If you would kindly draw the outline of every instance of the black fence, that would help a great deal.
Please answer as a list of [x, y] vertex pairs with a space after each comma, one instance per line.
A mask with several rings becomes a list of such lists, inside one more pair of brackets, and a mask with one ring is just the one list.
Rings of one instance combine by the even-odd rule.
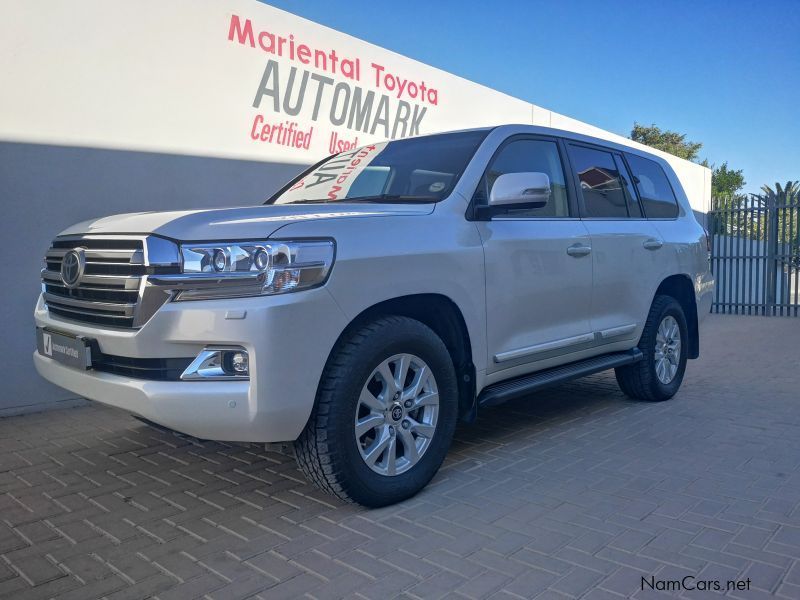
[[716, 279], [716, 284], [712, 313], [777, 316], [800, 316], [800, 194], [795, 186], [788, 185], [784, 190], [777, 185], [777, 191], [765, 194], [712, 199], [712, 211], [708, 215], [709, 233], [711, 237], [711, 267]]

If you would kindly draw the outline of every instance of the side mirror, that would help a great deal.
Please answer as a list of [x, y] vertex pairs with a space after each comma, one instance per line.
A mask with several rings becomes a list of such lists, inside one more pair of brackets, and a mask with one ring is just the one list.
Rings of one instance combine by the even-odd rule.
[[548, 203], [551, 193], [550, 180], [547, 174], [539, 172], [523, 172], [521, 173], [507, 173], [499, 176], [495, 181], [491, 191], [488, 206], [493, 207], [541, 208]]

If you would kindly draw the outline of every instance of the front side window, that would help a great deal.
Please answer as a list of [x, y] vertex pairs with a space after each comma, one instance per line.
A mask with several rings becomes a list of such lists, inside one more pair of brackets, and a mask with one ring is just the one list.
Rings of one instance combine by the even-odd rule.
[[628, 153], [626, 157], [631, 168], [634, 179], [647, 218], [674, 218], [678, 216], [678, 204], [672, 188], [661, 166], [654, 161]]
[[304, 172], [288, 186], [268, 200], [265, 204], [285, 204], [347, 202], [438, 202], [449, 195], [480, 144], [488, 133], [488, 129], [435, 135], [376, 143], [334, 155]]
[[612, 153], [605, 151], [579, 146], [569, 145], [569, 153], [572, 166], [578, 180], [586, 217], [603, 218], [625, 218], [629, 216], [626, 196], [620, 174]]
[[569, 216], [569, 207], [564, 173], [557, 144], [550, 140], [518, 139], [505, 145], [494, 158], [485, 175], [479, 201], [485, 203], [497, 178], [501, 175], [509, 173], [538, 172], [547, 174], [550, 180], [551, 194], [547, 204], [540, 208], [532, 208], [509, 209], [505, 216], [514, 217], [533, 217], [548, 218]]

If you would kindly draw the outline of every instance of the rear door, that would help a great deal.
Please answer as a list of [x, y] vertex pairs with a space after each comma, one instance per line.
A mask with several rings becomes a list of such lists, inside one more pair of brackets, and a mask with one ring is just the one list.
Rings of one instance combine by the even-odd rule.
[[483, 241], [485, 255], [488, 358], [488, 374], [505, 371], [504, 376], [537, 369], [543, 362], [593, 345], [589, 314], [591, 302], [592, 270], [590, 239], [586, 228], [577, 215], [573, 186], [566, 174], [563, 157], [564, 147], [557, 139], [537, 136], [515, 136], [506, 141], [498, 150], [487, 169], [474, 198], [475, 204], [485, 204], [495, 180], [502, 174], [520, 172], [545, 172], [551, 180], [551, 197], [546, 207], [534, 209], [510, 209], [488, 220], [476, 223]]
[[649, 310], [653, 295], [662, 274], [661, 257], [663, 242], [657, 229], [645, 218], [632, 185], [632, 179], [622, 155], [615, 151], [600, 147], [575, 143], [568, 143], [569, 157], [577, 188], [582, 218], [591, 238], [593, 269], [593, 285], [590, 324], [599, 346], [627, 340], [638, 340]]

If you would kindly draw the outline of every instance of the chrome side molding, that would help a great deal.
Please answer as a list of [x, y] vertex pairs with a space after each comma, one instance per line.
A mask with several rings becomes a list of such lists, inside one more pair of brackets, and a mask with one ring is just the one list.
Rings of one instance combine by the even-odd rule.
[[638, 325], [634, 323], [606, 329], [592, 333], [588, 333], [520, 348], [499, 353], [494, 356], [494, 363], [500, 363], [536, 355], [542, 353], [578, 345], [619, 337], [633, 333]]
[[632, 333], [636, 328], [636, 323], [624, 325], [602, 330], [599, 333], [600, 338], [605, 339], [626, 335]]
[[558, 349], [580, 344], [593, 342], [595, 338], [594, 333], [589, 333], [529, 346], [517, 349], [499, 353], [494, 356], [494, 362], [500, 363]]

